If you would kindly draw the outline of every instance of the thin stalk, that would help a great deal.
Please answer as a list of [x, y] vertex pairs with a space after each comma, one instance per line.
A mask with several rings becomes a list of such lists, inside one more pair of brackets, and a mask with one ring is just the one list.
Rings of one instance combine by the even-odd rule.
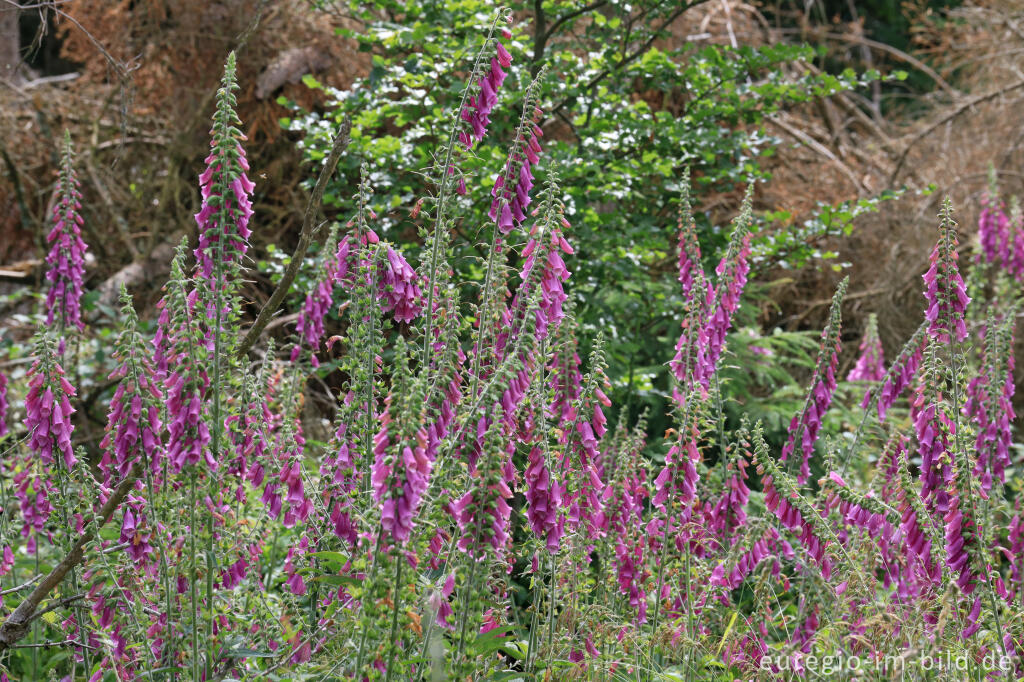
[[400, 551], [396, 551], [396, 567], [395, 571], [393, 603], [391, 627], [389, 641], [390, 645], [390, 649], [385, 676], [385, 682], [390, 682], [392, 676], [394, 660], [398, 645], [397, 639], [398, 631], [398, 618], [401, 602], [401, 580], [402, 568], [404, 561]]
[[[461, 618], [460, 631], [456, 659], [460, 664], [463, 656], [467, 629], [469, 617], [469, 600], [475, 588], [476, 569], [479, 562], [475, 557], [470, 556], [470, 570], [465, 592], [462, 599], [463, 604]], [[476, 536], [479, 540], [479, 531]], [[479, 547], [478, 541], [475, 545]]]
[[484, 51], [490, 43], [498, 21], [504, 13], [499, 10], [492, 21], [484, 45], [477, 54], [470, 76], [470, 82], [463, 91], [455, 121], [450, 131], [447, 145], [445, 149], [445, 159], [440, 171], [439, 191], [435, 219], [435, 227], [432, 244], [427, 297], [425, 312], [425, 322], [421, 366], [427, 368], [430, 356], [433, 316], [434, 286], [440, 255], [440, 234], [444, 227], [445, 209], [450, 195], [449, 186], [452, 181], [448, 175], [448, 170], [451, 166], [453, 152], [461, 125], [461, 113], [465, 107], [471, 90], [483, 62]]
[[[361, 638], [356, 660], [355, 674], [358, 676], [362, 669], [365, 657], [369, 629], [364, 623], [362, 629]], [[372, 590], [379, 566], [378, 557], [379, 553], [378, 549], [383, 535], [383, 527], [378, 532], [377, 538], [374, 547], [373, 558], [369, 578], [367, 582], [368, 588]], [[364, 597], [364, 602], [362, 606], [365, 606], [365, 594]]]
[[190, 597], [192, 616], [192, 654], [193, 680], [199, 680], [199, 672], [198, 613], [196, 584], [197, 578], [197, 565], [196, 558], [197, 554], [195, 526], [196, 518], [196, 491], [198, 474], [193, 467], [190, 486]]

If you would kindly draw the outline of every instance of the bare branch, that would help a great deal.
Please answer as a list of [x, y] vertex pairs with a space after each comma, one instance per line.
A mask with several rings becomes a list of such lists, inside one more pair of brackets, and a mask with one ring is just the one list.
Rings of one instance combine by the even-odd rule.
[[334, 139], [331, 151], [325, 161], [307, 204], [298, 245], [281, 280], [269, 299], [260, 311], [255, 321], [240, 344], [236, 352], [236, 357], [243, 357], [251, 348], [262, 333], [279, 306], [294, 280], [307, 250], [311, 242], [314, 229], [315, 218], [320, 208], [326, 186], [350, 140], [349, 135], [351, 121], [346, 117]]
[[[59, 585], [70, 571], [84, 560], [86, 546], [93, 538], [93, 533], [88, 531], [76, 540], [71, 550], [60, 562], [32, 591], [0, 626], [0, 652], [12, 648], [28, 633], [32, 621], [40, 604], [53, 589]], [[129, 493], [141, 472], [142, 466], [137, 462], [99, 510], [97, 524], [101, 528], [112, 518], [119, 505]]]

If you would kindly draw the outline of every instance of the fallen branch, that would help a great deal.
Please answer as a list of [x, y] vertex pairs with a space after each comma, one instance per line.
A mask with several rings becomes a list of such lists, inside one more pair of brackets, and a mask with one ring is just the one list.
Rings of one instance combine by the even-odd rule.
[[[18, 641], [26, 636], [40, 604], [54, 588], [61, 584], [66, 575], [84, 560], [86, 545], [95, 537], [92, 532], [86, 531], [75, 542], [71, 550], [60, 562], [32, 591], [0, 626], [0, 652], [15, 647]], [[113, 516], [118, 507], [128, 494], [141, 472], [142, 465], [137, 462], [98, 511], [98, 527], [105, 526]]]
[[320, 208], [326, 186], [349, 142], [350, 121], [346, 117], [334, 139], [330, 153], [325, 160], [319, 176], [308, 201], [298, 244], [294, 252], [282, 278], [236, 350], [236, 357], [244, 357], [260, 336], [281, 303], [297, 274], [313, 236], [315, 218]]

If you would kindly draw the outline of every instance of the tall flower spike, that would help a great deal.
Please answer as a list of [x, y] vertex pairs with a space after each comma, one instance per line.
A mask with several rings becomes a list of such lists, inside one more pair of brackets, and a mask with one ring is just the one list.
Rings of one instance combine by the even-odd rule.
[[871, 312], [863, 338], [859, 348], [860, 355], [854, 367], [847, 376], [847, 381], [879, 381], [886, 377], [884, 354], [877, 327], [877, 315]]
[[46, 299], [48, 325], [59, 324], [61, 331], [68, 326], [84, 327], [81, 317], [81, 303], [84, 269], [84, 255], [87, 247], [81, 236], [82, 221], [80, 183], [74, 170], [70, 133], [65, 130], [63, 160], [59, 180], [56, 187], [56, 199], [53, 211], [53, 225], [46, 238], [51, 247], [46, 259], [49, 268], [45, 276], [50, 284]]
[[840, 284], [833, 298], [829, 322], [822, 334], [816, 369], [811, 384], [811, 388], [801, 412], [794, 416], [789, 426], [788, 437], [781, 454], [781, 460], [786, 461], [794, 453], [798, 442], [802, 456], [797, 482], [801, 485], [805, 484], [810, 474], [809, 464], [823, 419], [830, 405], [837, 384], [835, 375], [838, 363], [838, 355], [841, 349], [840, 335], [841, 327], [841, 304], [846, 292], [849, 278], [845, 278]]
[[1011, 243], [1009, 226], [1010, 222], [1005, 210], [1005, 206], [994, 192], [989, 191], [982, 195], [981, 204], [982, 208], [979, 216], [978, 229], [981, 248], [980, 256], [989, 264], [1009, 264]]
[[[706, 347], [695, 354], [703, 360], [693, 366], [693, 377], [705, 393], [708, 389], [724, 347], [727, 333], [732, 325], [732, 318], [739, 306], [741, 296], [746, 283], [750, 267], [749, 263], [751, 234], [749, 228], [752, 217], [752, 205], [753, 185], [748, 188], [739, 216], [734, 222], [734, 227], [728, 250], [716, 269], [718, 280], [714, 293], [713, 301], [709, 307], [710, 314], [703, 333], [698, 338], [706, 338]], [[701, 294], [698, 286], [697, 297]]]
[[695, 273], [703, 274], [702, 257], [691, 207], [691, 184], [689, 167], [684, 172], [682, 184], [678, 233], [679, 252], [678, 257], [678, 279], [681, 285], [683, 299], [687, 299], [691, 294], [694, 284], [694, 277]]
[[944, 200], [940, 213], [939, 238], [930, 256], [931, 267], [923, 277], [926, 287], [925, 293], [927, 304], [925, 316], [929, 324], [928, 333], [937, 343], [947, 343], [950, 333], [958, 341], [962, 341], [968, 336], [964, 316], [969, 301], [957, 264], [958, 259], [956, 225], [952, 217], [953, 208], [948, 197]]
[[[202, 290], [211, 297], [207, 307], [207, 315], [213, 320], [213, 293], [219, 291], [223, 296], [233, 290], [237, 278], [234, 271], [238, 269], [247, 250], [250, 231], [248, 224], [253, 212], [250, 197], [255, 186], [246, 175], [249, 167], [241, 141], [247, 139], [236, 126], [241, 123], [235, 112], [236, 99], [233, 93], [238, 87], [235, 77], [235, 56], [232, 52], [227, 59], [221, 87], [217, 94], [217, 106], [211, 131], [211, 151], [205, 160], [207, 167], [199, 177], [202, 200], [201, 210], [195, 217], [199, 232], [198, 246], [195, 250], [197, 277], [207, 284]], [[221, 299], [222, 306], [228, 307], [226, 301]]]

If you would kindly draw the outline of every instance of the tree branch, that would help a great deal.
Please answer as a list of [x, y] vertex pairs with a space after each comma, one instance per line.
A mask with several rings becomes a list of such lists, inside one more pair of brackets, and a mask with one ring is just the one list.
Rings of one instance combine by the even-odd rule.
[[[74, 544], [71, 550], [60, 562], [32, 591], [0, 626], [0, 652], [14, 647], [28, 632], [32, 621], [40, 604], [50, 591], [59, 585], [67, 574], [84, 559], [86, 546], [93, 538], [93, 532], [85, 532]], [[142, 470], [142, 464], [137, 462], [98, 511], [98, 526], [102, 527], [108, 523], [118, 507], [131, 490]]]
[[350, 120], [346, 117], [334, 139], [330, 153], [325, 161], [320, 174], [311, 194], [306, 208], [298, 245], [281, 280], [269, 299], [263, 307], [236, 351], [236, 357], [244, 357], [259, 337], [278, 308], [296, 276], [312, 239], [315, 218], [321, 206], [323, 195], [328, 181], [333, 174], [342, 154], [349, 144]]

